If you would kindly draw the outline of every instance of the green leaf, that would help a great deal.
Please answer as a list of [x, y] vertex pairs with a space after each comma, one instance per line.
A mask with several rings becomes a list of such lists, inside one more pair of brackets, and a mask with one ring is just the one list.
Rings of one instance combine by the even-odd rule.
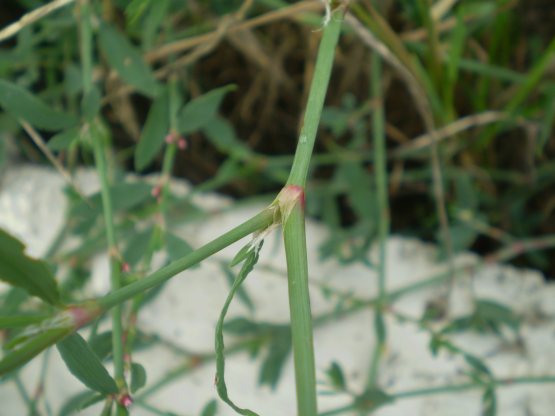
[[72, 396], [64, 403], [61, 409], [58, 414], [60, 416], [73, 416], [77, 414], [83, 409], [87, 407], [97, 403], [103, 400], [104, 396], [95, 392], [91, 391], [83, 391]]
[[246, 318], [242, 317], [237, 317], [230, 320], [224, 324], [224, 329], [225, 331], [235, 335], [242, 335], [257, 334], [261, 329], [259, 325], [255, 322]]
[[231, 261], [229, 265], [230, 268], [242, 262], [248, 257], [250, 253], [253, 249], [251, 242], [250, 242], [240, 249]]
[[[146, 200], [151, 196], [151, 185], [140, 182], [126, 183], [128, 182], [121, 182], [110, 187], [110, 193], [112, 201], [112, 207], [114, 212], [121, 211], [128, 211]], [[71, 216], [72, 215], [81, 220], [92, 220], [102, 213], [102, 200], [100, 192], [97, 192], [86, 201], [81, 201], [72, 208]]]
[[517, 331], [520, 325], [519, 317], [508, 307], [502, 304], [489, 300], [480, 299], [476, 303], [476, 309], [475, 316], [481, 321], [493, 328], [497, 325], [503, 324], [515, 331]]
[[101, 96], [100, 92], [94, 84], [91, 89], [86, 93], [84, 94], [81, 105], [81, 109], [84, 119], [88, 121], [92, 121], [97, 115], [100, 110], [101, 106]]
[[137, 363], [133, 362], [131, 365], [131, 380], [130, 387], [131, 393], [135, 393], [137, 391], [141, 388], [145, 386], [147, 378], [146, 371], [143, 366]]
[[135, 148], [134, 161], [136, 171], [141, 171], [149, 165], [157, 154], [161, 149], [163, 145], [165, 136], [169, 133], [169, 100], [166, 88], [155, 100], [150, 109], [137, 147]]
[[259, 245], [254, 249], [250, 251], [227, 297], [221, 312], [216, 326], [215, 337], [216, 367], [216, 378], [215, 382], [219, 397], [237, 412], [242, 415], [251, 416], [258, 416], [258, 414], [248, 409], [244, 409], [239, 407], [229, 398], [225, 381], [225, 358], [224, 353], [225, 349], [223, 333], [224, 320], [231, 302], [236, 292], [251, 271], [252, 271], [258, 260], [260, 251], [263, 241], [261, 241]]
[[333, 387], [337, 390], [344, 391], [346, 388], [346, 384], [344, 374], [342, 369], [340, 365], [336, 362], [332, 362], [330, 368], [325, 372], [330, 380]]
[[478, 377], [484, 377], [487, 379], [492, 379], [493, 375], [490, 370], [483, 361], [479, 358], [473, 355], [464, 352], [463, 356], [468, 365], [472, 367]]
[[251, 154], [251, 152], [249, 148], [237, 138], [233, 126], [224, 118], [217, 116], [202, 128], [202, 130], [210, 141], [220, 151], [232, 156], [245, 157]]
[[149, 5], [152, 1], [150, 0], [131, 0], [125, 9], [125, 13], [127, 20], [128, 25], [132, 26], [136, 25], [147, 9]]
[[259, 375], [259, 383], [262, 385], [267, 384], [273, 389], [275, 389], [280, 377], [282, 369], [290, 353], [292, 345], [290, 327], [288, 326], [276, 326], [273, 330], [271, 341], [268, 352], [262, 364]]
[[31, 258], [24, 254], [24, 244], [0, 228], [0, 279], [13, 286], [19, 287], [49, 303], [55, 305], [60, 305], [60, 297], [56, 281], [48, 265], [43, 261]]
[[140, 51], [131, 44], [125, 36], [109, 24], [105, 23], [101, 25], [99, 32], [99, 38], [100, 46], [104, 53], [110, 65], [120, 76], [125, 81], [147, 96], [154, 97], [158, 94], [160, 87], [150, 67], [144, 61]]
[[58, 343], [57, 347], [63, 360], [71, 373], [85, 385], [91, 389], [100, 393], [106, 394], [114, 394], [118, 392], [118, 388], [115, 382], [86, 341], [79, 335], [79, 334], [74, 333]]
[[47, 144], [48, 148], [53, 151], [59, 151], [68, 149], [79, 137], [79, 133], [80, 131], [79, 127], [75, 127], [63, 131], [57, 134], [50, 139]]
[[497, 402], [496, 397], [495, 390], [492, 386], [487, 388], [486, 389], [482, 397], [482, 409], [481, 416], [497, 416]]
[[226, 94], [236, 88], [234, 85], [228, 85], [210, 91], [188, 102], [178, 116], [178, 129], [181, 134], [189, 133], [197, 130], [205, 126], [214, 119], [221, 102]]
[[95, 354], [101, 361], [107, 358], [112, 352], [112, 331], [106, 331], [94, 335], [94, 336], [89, 339], [89, 345], [92, 350]]
[[165, 235], [166, 246], [170, 260], [175, 261], [192, 252], [193, 248], [184, 240], [176, 235], [168, 232]]
[[[239, 299], [251, 312], [254, 311], [254, 305], [246, 289], [241, 286], [237, 291], [237, 295]], [[234, 275], [228, 266], [223, 261], [220, 265], [222, 270], [227, 278], [227, 281], [230, 287], [232, 286], [235, 279]]]
[[132, 267], [136, 266], [141, 260], [147, 251], [151, 243], [151, 237], [153, 233], [153, 228], [149, 228], [143, 231], [135, 231], [131, 236], [123, 253], [123, 257], [124, 261], [128, 263]]
[[47, 348], [54, 344], [68, 334], [73, 329], [65, 327], [46, 330], [28, 339], [22, 344], [18, 345], [17, 349], [11, 351], [5, 355], [0, 362], [0, 377], [11, 371], [16, 369], [29, 361]]
[[77, 124], [77, 120], [74, 116], [57, 111], [23, 88], [15, 84], [0, 79], [0, 106], [15, 117], [23, 119], [37, 128], [50, 131], [54, 131], [59, 130], [73, 126]]
[[201, 416], [215, 416], [217, 413], [218, 404], [216, 400], [211, 400], [211, 401], [207, 403], [201, 412]]
[[169, 9], [171, 4], [171, 0], [157, 0], [154, 2], [150, 1], [151, 5], [145, 17], [141, 22], [140, 29], [141, 27], [142, 45], [144, 50], [150, 50], [155, 42], [161, 26], [163, 25], [166, 20]]
[[375, 219], [378, 218], [377, 213], [375, 195], [373, 191], [374, 186], [372, 180], [368, 171], [358, 164], [352, 163], [342, 163], [338, 169], [334, 180], [347, 189], [350, 204], [358, 218], [361, 220], [365, 220], [371, 223], [375, 223]]

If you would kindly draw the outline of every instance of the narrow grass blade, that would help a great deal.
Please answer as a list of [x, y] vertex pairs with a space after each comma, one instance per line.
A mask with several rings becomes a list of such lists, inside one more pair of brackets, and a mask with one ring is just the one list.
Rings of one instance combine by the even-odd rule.
[[248, 275], [253, 269], [258, 260], [260, 251], [262, 244], [262, 240], [257, 247], [250, 251], [244, 262], [239, 274], [238, 274], [225, 302], [216, 326], [215, 342], [216, 360], [216, 387], [220, 398], [241, 415], [252, 416], [258, 416], [258, 414], [248, 409], [238, 407], [229, 397], [225, 380], [225, 359], [224, 352], [225, 348], [223, 334], [224, 321], [230, 304], [235, 294]]

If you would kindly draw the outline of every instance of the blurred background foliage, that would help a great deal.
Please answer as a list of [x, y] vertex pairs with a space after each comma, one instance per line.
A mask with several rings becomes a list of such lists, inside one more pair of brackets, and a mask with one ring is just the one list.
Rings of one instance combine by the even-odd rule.
[[[93, 0], [93, 45], [95, 90], [84, 96], [80, 60], [79, 4], [60, 8], [0, 43], [0, 79], [10, 82], [0, 87], [0, 128], [3, 164], [14, 162], [13, 146], [19, 162], [49, 163], [43, 153], [21, 127], [8, 90], [14, 85], [27, 90], [50, 108], [67, 115], [67, 126], [33, 123], [53, 154], [69, 172], [93, 162], [90, 148], [70, 119], [100, 117], [114, 148], [113, 157], [122, 171], [159, 172], [162, 166], [164, 138], [169, 132], [164, 86], [173, 82], [179, 105], [187, 104], [179, 114], [178, 132], [185, 140], [177, 151], [173, 174], [191, 181], [199, 191], [216, 190], [240, 199], [274, 194], [282, 187], [291, 164], [313, 67], [322, 21], [322, 4], [317, 1], [256, 0], [242, 10], [248, 2], [216, 0]], [[555, 165], [551, 159], [555, 151], [552, 128], [555, 115], [554, 59], [555, 55], [555, 4], [548, 0], [418, 0], [351, 1], [351, 12], [410, 76], [417, 86], [418, 101], [398, 67], [386, 65], [383, 76], [392, 232], [433, 241], [441, 240], [434, 184], [434, 162], [439, 171], [453, 251], [471, 249], [491, 259], [511, 260], [517, 265], [542, 269], [549, 276], [555, 276]], [[310, 215], [323, 221], [333, 231], [320, 252], [349, 262], [364, 259], [380, 218], [375, 199], [372, 158], [371, 115], [378, 103], [370, 97], [371, 49], [354, 25], [345, 24], [316, 149], [307, 200]], [[46, 2], [35, 0], [5, 0], [0, 3], [0, 28], [5, 27]], [[137, 188], [130, 191], [130, 205], [148, 196], [150, 189]], [[79, 225], [87, 231], [86, 217]], [[422, 113], [428, 112], [428, 124], [423, 120]], [[435, 163], [430, 151], [438, 150]]]

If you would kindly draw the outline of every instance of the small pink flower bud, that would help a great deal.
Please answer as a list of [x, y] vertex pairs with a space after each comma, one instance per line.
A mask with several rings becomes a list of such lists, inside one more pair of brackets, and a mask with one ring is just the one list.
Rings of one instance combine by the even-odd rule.
[[165, 139], [164, 139], [167, 144], [171, 144], [174, 143], [175, 139], [175, 135], [172, 131], [165, 136]]
[[151, 196], [155, 198], [158, 198], [160, 196], [161, 192], [161, 186], [157, 185], [158, 186], [153, 187], [151, 191]]
[[133, 400], [131, 396], [129, 394], [125, 394], [121, 396], [120, 397], [118, 401], [119, 403], [120, 404], [126, 408], [128, 408], [133, 404]]
[[187, 147], [187, 142], [185, 138], [181, 137], [180, 136], [177, 142], [177, 145], [180, 150], [185, 150]]
[[121, 271], [124, 273], [129, 273], [131, 270], [131, 268], [129, 264], [130, 263], [124, 262], [121, 265]]

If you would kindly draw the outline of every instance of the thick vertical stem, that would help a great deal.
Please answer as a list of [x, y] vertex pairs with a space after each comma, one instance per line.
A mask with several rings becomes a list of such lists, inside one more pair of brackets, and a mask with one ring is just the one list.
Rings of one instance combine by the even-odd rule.
[[317, 415], [317, 409], [315, 375], [315, 365], [313, 347], [312, 322], [308, 283], [308, 268], [306, 248], [305, 221], [303, 204], [298, 202], [293, 208], [284, 225], [284, 237], [287, 263], [290, 311], [296, 382], [298, 415]]
[[338, 41], [344, 12], [343, 7], [338, 7], [332, 14], [330, 22], [326, 25], [320, 46], [301, 131], [290, 175], [283, 193], [277, 198], [292, 201], [294, 205], [290, 211], [282, 209], [282, 218], [284, 230], [284, 239], [287, 261], [289, 296], [293, 348], [295, 368], [298, 416], [317, 416], [317, 408], [314, 351], [312, 329], [312, 320], [308, 284], [308, 268], [306, 246], [304, 207], [304, 189], [310, 161], [332, 69], [336, 45]]

